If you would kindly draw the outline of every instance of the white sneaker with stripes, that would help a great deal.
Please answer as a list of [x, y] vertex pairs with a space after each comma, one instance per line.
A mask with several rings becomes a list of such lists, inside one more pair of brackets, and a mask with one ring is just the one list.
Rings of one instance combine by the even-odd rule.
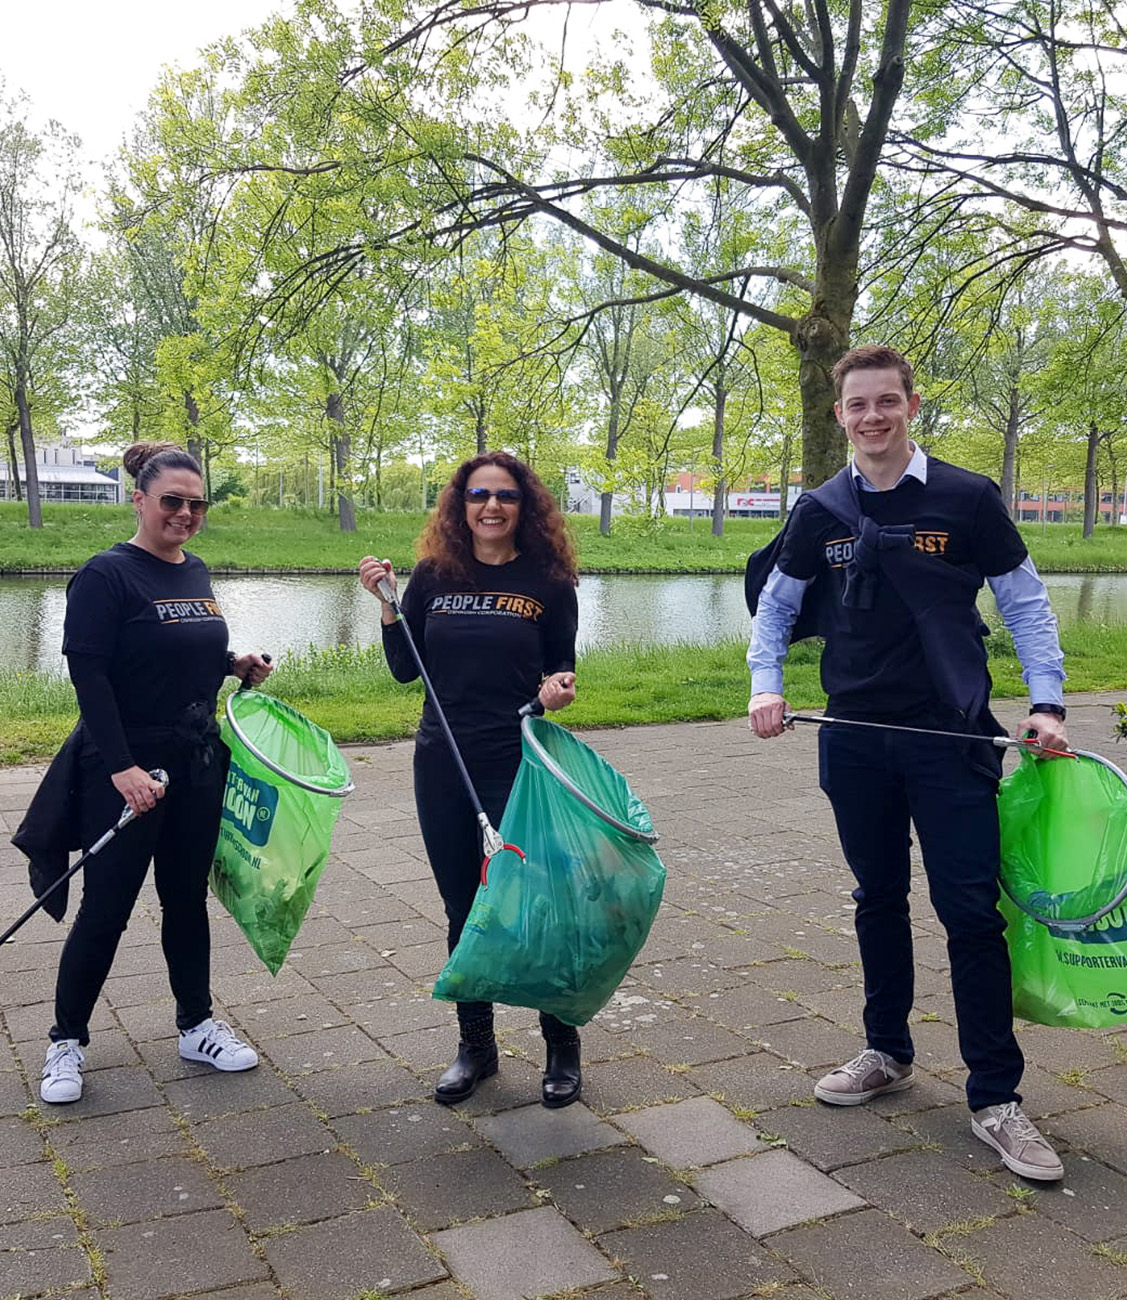
[[227, 1022], [210, 1018], [190, 1029], [181, 1031], [179, 1037], [179, 1054], [184, 1059], [208, 1064], [219, 1070], [233, 1072], [248, 1070], [257, 1066], [259, 1059], [253, 1047], [238, 1038]]

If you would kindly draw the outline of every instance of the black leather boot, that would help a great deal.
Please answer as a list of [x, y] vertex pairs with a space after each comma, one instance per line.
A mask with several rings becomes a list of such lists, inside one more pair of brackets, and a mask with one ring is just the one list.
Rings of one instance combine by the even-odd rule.
[[448, 1105], [460, 1103], [472, 1096], [480, 1081], [498, 1073], [498, 1051], [494, 1034], [492, 1010], [490, 1004], [474, 1003], [462, 1003], [457, 1006], [460, 1034], [459, 1048], [455, 1060], [439, 1078], [435, 1087], [434, 1098], [437, 1103]]
[[546, 1042], [547, 1056], [546, 1067], [542, 1080], [542, 1104], [549, 1108], [562, 1108], [576, 1101], [580, 1096], [582, 1081], [580, 1062], [580, 1038], [574, 1027], [566, 1025], [552, 1017], [541, 1016], [541, 1026]]
[[498, 1054], [496, 1042], [492, 1041], [488, 1044], [473, 1044], [461, 1041], [455, 1060], [439, 1078], [435, 1086], [434, 1099], [437, 1103], [448, 1105], [460, 1103], [472, 1096], [480, 1081], [497, 1073], [498, 1067]]

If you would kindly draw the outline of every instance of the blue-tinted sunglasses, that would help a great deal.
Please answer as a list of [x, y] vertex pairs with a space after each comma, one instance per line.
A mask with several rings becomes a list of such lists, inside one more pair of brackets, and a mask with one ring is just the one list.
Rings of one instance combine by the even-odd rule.
[[463, 493], [464, 502], [468, 504], [486, 504], [492, 496], [501, 504], [518, 504], [522, 498], [522, 493], [520, 489], [513, 488], [489, 489], [482, 487], [466, 488]]

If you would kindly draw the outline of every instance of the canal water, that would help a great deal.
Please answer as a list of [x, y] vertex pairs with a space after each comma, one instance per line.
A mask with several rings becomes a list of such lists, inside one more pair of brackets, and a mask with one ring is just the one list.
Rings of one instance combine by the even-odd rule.
[[[749, 628], [741, 575], [609, 575], [583, 577], [579, 589], [579, 650], [614, 644], [709, 643], [727, 637], [746, 638]], [[287, 652], [368, 643], [379, 639], [379, 604], [350, 576], [294, 575], [266, 576], [214, 577], [213, 586], [231, 629], [231, 645], [242, 650], [262, 649], [278, 657]], [[66, 578], [1, 578], [0, 583], [0, 669], [63, 671], [61, 644]], [[1048, 575], [1045, 579], [1061, 622], [1127, 622], [1127, 574]], [[994, 604], [987, 590], [983, 607]]]

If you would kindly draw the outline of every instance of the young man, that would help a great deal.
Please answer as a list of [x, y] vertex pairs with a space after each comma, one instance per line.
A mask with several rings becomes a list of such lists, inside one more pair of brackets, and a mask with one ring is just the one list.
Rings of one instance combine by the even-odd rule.
[[[835, 366], [836, 415], [854, 449], [852, 463], [830, 483], [798, 499], [756, 609], [748, 655], [751, 678], [749, 725], [762, 739], [783, 733], [782, 669], [792, 628], [806, 598], [817, 603], [818, 627], [826, 638], [821, 667], [828, 714], [841, 718], [991, 735], [1002, 731], [987, 709], [990, 684], [975, 597], [986, 578], [1017, 649], [1033, 704], [1022, 729], [1050, 749], [1067, 748], [1062, 699], [1063, 659], [1048, 595], [992, 481], [927, 456], [909, 440], [909, 425], [921, 405], [908, 361], [892, 348], [869, 346], [849, 350]], [[949, 741], [878, 730], [827, 725], [819, 729], [820, 783], [833, 808], [844, 855], [857, 881], [855, 920], [864, 972], [866, 1051], [820, 1080], [814, 1094], [825, 1103], [850, 1106], [911, 1085], [914, 1050], [907, 1022], [913, 1003], [913, 954], [909, 912], [910, 822], [914, 823], [936, 912], [947, 933], [961, 1054], [968, 1068], [967, 1092], [974, 1134], [997, 1151], [1008, 1168], [1029, 1179], [1059, 1180], [1064, 1169], [1049, 1143], [1021, 1111], [1018, 1085], [1025, 1065], [1013, 1031], [1009, 960], [999, 911], [998, 750], [980, 741]]]

